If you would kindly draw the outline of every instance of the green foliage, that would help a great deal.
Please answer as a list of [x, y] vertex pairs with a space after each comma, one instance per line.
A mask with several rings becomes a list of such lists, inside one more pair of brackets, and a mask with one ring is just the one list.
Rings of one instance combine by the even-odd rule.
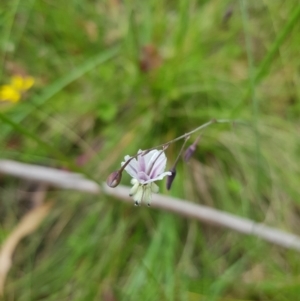
[[[300, 8], [298, 0], [236, 1], [157, 1], [37, 1], [6, 1], [0, 10], [0, 57], [2, 81], [21, 70], [34, 77], [37, 83], [20, 103], [6, 111], [0, 109], [0, 157], [79, 171], [101, 183], [118, 166], [125, 155], [163, 143], [187, 132], [213, 118], [246, 119], [250, 125], [214, 125], [205, 131], [192, 161], [186, 165], [180, 162], [170, 195], [210, 206], [296, 233], [299, 228], [299, 130], [299, 52]], [[16, 252], [13, 267], [6, 285], [4, 300], [227, 300], [298, 300], [299, 261], [297, 253], [269, 245], [253, 237], [248, 237], [147, 208], [121, 204], [112, 198], [62, 191], [50, 191], [49, 198], [56, 200], [56, 207], [41, 228], [21, 243]], [[2, 177], [0, 181], [0, 242], [4, 240], [18, 220], [16, 199], [19, 181]], [[169, 168], [175, 159], [180, 148], [180, 142], [167, 150]], [[144, 59], [150, 67], [147, 71], [140, 66]], [[85, 164], [77, 164], [80, 156], [86, 157]], [[129, 177], [123, 176], [123, 182], [129, 184]], [[161, 185], [160, 192], [167, 193]]]

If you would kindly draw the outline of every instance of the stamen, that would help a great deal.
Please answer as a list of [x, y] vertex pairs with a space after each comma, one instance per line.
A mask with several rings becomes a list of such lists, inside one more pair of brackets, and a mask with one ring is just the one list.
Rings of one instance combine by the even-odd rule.
[[141, 204], [143, 202], [144, 198], [145, 189], [145, 185], [142, 186], [143, 190], [141, 200]]

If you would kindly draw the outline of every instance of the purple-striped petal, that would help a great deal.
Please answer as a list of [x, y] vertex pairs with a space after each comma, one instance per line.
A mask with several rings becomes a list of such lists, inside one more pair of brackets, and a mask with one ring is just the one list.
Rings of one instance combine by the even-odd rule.
[[126, 172], [133, 178], [137, 178], [136, 179], [138, 178], [138, 174], [132, 166], [131, 164], [130, 166], [130, 162], [125, 168]]
[[137, 159], [138, 161], [138, 171], [141, 172], [146, 172], [146, 163], [145, 156], [141, 154], [139, 153], [142, 153], [142, 150], [138, 150], [140, 151], [137, 153], [141, 155], [138, 155]]
[[147, 162], [147, 168], [146, 170], [147, 174], [151, 174], [150, 173], [153, 167], [156, 163], [156, 162], [158, 159], [161, 154], [162, 156], [162, 153], [156, 150], [152, 150], [152, 151], [148, 153], [146, 158]]
[[166, 158], [164, 154], [161, 154], [161, 156], [157, 158], [157, 159], [154, 164], [149, 174], [150, 178], [155, 178], [161, 174], [165, 170], [166, 166]]
[[171, 172], [167, 171], [169, 172], [165, 172], [161, 174], [157, 177], [152, 179], [150, 179], [142, 183], [142, 184], [146, 184], [157, 181], [157, 180], [161, 180], [166, 176], [171, 175]]
[[138, 178], [137, 178], [139, 182], [143, 184], [144, 183], [148, 181], [149, 179], [150, 181], [150, 177], [144, 172], [138, 172]]
[[[136, 178], [138, 177], [138, 163], [136, 159], [134, 157], [125, 168], [125, 169], [131, 177]], [[121, 163], [121, 166], [123, 166], [131, 157], [127, 155], [124, 159], [125, 161]]]
[[[128, 164], [125, 169], [129, 174], [132, 177], [138, 180], [142, 185], [163, 179], [165, 176], [170, 175], [170, 172], [164, 172], [166, 165], [167, 159], [163, 151], [155, 150], [150, 151], [144, 155], [142, 155], [143, 151], [139, 149], [137, 158], [133, 158]], [[125, 162], [122, 162], [122, 167], [131, 157], [126, 155]]]

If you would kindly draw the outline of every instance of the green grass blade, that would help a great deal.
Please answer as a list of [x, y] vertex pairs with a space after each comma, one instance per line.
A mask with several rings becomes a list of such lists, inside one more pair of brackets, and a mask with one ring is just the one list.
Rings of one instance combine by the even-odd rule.
[[68, 85], [84, 75], [86, 73], [92, 70], [99, 65], [104, 63], [116, 56], [118, 52], [118, 47], [110, 49], [100, 53], [100, 54], [86, 61], [81, 65], [79, 66], [69, 74], [59, 79], [55, 82], [47, 87], [42, 94], [33, 98], [31, 102], [33, 106], [26, 108], [19, 113], [16, 122], [20, 122], [26, 118], [27, 116], [35, 111], [35, 109], [44, 104]]
[[[257, 69], [254, 78], [254, 84], [258, 85], [268, 72], [274, 60], [277, 53], [278, 53], [279, 49], [293, 29], [300, 17], [300, 4], [294, 9], [293, 9], [288, 20], [277, 36], [277, 37], [271, 46], [269, 50]], [[251, 95], [251, 87], [249, 87], [246, 92], [245, 95], [232, 111], [232, 117], [236, 114], [244, 103], [247, 98]]]
[[6, 11], [7, 17], [7, 21], [3, 30], [1, 34], [2, 38], [1, 37], [0, 43], [3, 49], [3, 53], [0, 59], [0, 77], [2, 76], [5, 58], [6, 56], [6, 45], [8, 44], [15, 17], [17, 12], [20, 0], [10, 1], [9, 5], [11, 5], [11, 9], [7, 9], [7, 13]]
[[8, 117], [2, 113], [0, 111], [0, 119], [11, 127], [16, 131], [30, 139], [36, 142], [40, 146], [47, 150], [66, 164], [70, 165], [69, 160], [54, 147], [50, 144], [47, 143], [41, 139], [36, 135], [27, 130], [23, 127], [16, 123]]
[[267, 73], [280, 47], [291, 32], [293, 28], [297, 23], [299, 21], [300, 15], [300, 5], [297, 6], [297, 7], [293, 9], [290, 15], [289, 19], [285, 25], [279, 33], [273, 44], [271, 45], [270, 49], [265, 57], [261, 63], [256, 73], [255, 78], [254, 80], [256, 84], [260, 82], [264, 77]]

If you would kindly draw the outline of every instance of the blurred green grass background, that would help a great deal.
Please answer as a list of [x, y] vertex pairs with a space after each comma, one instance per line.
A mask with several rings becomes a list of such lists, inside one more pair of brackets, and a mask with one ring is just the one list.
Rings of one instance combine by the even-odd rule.
[[[61, 168], [76, 168], [98, 183], [104, 181], [109, 173], [119, 167], [124, 156], [165, 142], [187, 132], [213, 118], [245, 119], [251, 126], [214, 125], [205, 132], [191, 164], [179, 164], [176, 179], [169, 194], [226, 211], [291, 232], [299, 233], [299, 175], [300, 57], [299, 53], [300, 7], [298, 0], [277, 1], [217, 0], [132, 1], [110, 0], [103, 1], [75, 0], [64, 1], [2, 0], [0, 9], [1, 47], [1, 84], [7, 83], [11, 76], [21, 71], [35, 78], [35, 85], [16, 105], [0, 107], [0, 154], [2, 158]], [[296, 251], [284, 250], [256, 239], [144, 207], [136, 208], [103, 195], [97, 197], [77, 192], [52, 190], [47, 197], [56, 201], [55, 208], [39, 230], [23, 241], [16, 251], [13, 266], [6, 285], [4, 300], [227, 300], [300, 300], [299, 255]], [[1, 176], [0, 244], [18, 221], [18, 192], [21, 188], [19, 180]], [[171, 146], [167, 151], [169, 168], [181, 147], [180, 143]], [[129, 184], [129, 177], [124, 177], [123, 183]], [[162, 185], [160, 192], [167, 193]]]

